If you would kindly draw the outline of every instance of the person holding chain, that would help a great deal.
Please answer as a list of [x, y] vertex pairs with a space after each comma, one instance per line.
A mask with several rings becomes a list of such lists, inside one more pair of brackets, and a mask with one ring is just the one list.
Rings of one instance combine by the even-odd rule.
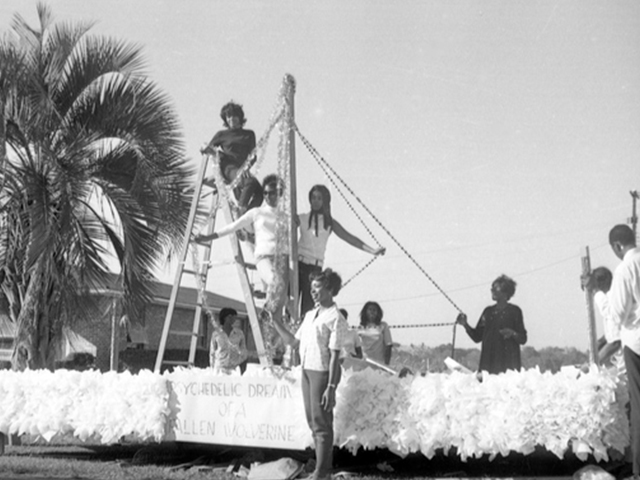
[[280, 319], [273, 318], [275, 327], [285, 343], [292, 347], [299, 347], [302, 371], [302, 391], [307, 421], [313, 435], [316, 454], [316, 468], [311, 479], [316, 480], [331, 480], [333, 452], [333, 411], [336, 401], [336, 389], [340, 379], [340, 355], [348, 328], [347, 322], [340, 312], [334, 300], [342, 285], [341, 277], [335, 272], [328, 268], [319, 273], [311, 274], [311, 294], [316, 306], [306, 314], [300, 327], [294, 335], [285, 326]]
[[467, 333], [474, 342], [482, 342], [478, 371], [493, 374], [502, 373], [509, 369], [520, 370], [521, 366], [520, 346], [525, 344], [527, 340], [527, 333], [524, 326], [522, 310], [515, 305], [508, 302], [515, 293], [516, 282], [504, 274], [495, 279], [491, 286], [491, 295], [496, 304], [485, 308], [475, 328], [468, 325], [466, 314], [460, 313], [455, 321], [464, 327]]

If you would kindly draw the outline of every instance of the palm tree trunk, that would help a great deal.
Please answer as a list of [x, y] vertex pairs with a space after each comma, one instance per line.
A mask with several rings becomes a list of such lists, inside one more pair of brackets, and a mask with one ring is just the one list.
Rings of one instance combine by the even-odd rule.
[[43, 304], [44, 289], [48, 283], [46, 276], [46, 261], [41, 259], [34, 267], [29, 278], [29, 284], [26, 288], [26, 294], [17, 322], [17, 329], [12, 357], [12, 370], [22, 371], [27, 368], [34, 369], [40, 369], [44, 368], [53, 369], [54, 357], [54, 352], [50, 329], [50, 324], [46, 309]]

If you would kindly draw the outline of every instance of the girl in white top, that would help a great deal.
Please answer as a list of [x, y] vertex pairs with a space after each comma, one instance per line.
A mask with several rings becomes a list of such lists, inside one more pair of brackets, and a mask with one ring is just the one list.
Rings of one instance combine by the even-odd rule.
[[309, 192], [310, 212], [298, 215], [298, 221], [300, 232], [298, 243], [298, 264], [299, 286], [301, 301], [300, 318], [303, 318], [305, 313], [314, 307], [310, 292], [310, 274], [322, 271], [327, 243], [329, 236], [333, 232], [341, 239], [354, 247], [374, 255], [380, 255], [385, 253], [385, 248], [381, 247], [375, 248], [370, 247], [357, 237], [346, 230], [331, 214], [331, 194], [325, 185], [314, 185]]
[[362, 343], [362, 350], [365, 357], [385, 365], [389, 365], [392, 351], [392, 340], [389, 327], [386, 322], [382, 322], [383, 312], [380, 306], [377, 302], [367, 301], [360, 313], [361, 323], [360, 328], [358, 332]]
[[288, 274], [279, 275], [276, 266], [281, 265], [288, 266], [287, 254], [281, 254], [283, 258], [276, 259], [277, 241], [277, 209], [278, 203], [283, 194], [284, 184], [277, 175], [272, 174], [265, 177], [262, 183], [263, 188], [264, 200], [261, 206], [249, 210], [235, 221], [209, 235], [198, 235], [193, 239], [198, 243], [203, 244], [252, 225], [255, 236], [254, 256], [257, 270], [260, 277], [267, 288], [267, 301], [265, 308], [275, 317], [280, 318], [286, 297], [288, 280]]

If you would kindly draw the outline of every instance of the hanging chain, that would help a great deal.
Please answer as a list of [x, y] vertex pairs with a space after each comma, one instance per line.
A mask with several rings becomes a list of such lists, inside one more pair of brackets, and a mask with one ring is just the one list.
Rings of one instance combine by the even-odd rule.
[[386, 227], [380, 221], [335, 171], [302, 134], [296, 126], [294, 126], [295, 130], [304, 144], [317, 161], [322, 163], [340, 182], [344, 187], [357, 201], [362, 207], [392, 240], [409, 259], [434, 286], [449, 302], [458, 312], [463, 313], [460, 308], [426, 271]]
[[412, 328], [435, 327], [439, 327], [446, 326], [455, 325], [455, 322], [445, 322], [441, 323], [435, 323], [415, 324], [393, 325], [389, 325], [389, 328]]

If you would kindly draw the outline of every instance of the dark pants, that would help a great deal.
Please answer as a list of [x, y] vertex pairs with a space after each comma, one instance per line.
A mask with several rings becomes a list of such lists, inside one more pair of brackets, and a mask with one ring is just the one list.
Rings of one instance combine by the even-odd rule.
[[311, 283], [309, 276], [313, 273], [321, 273], [322, 269], [322, 266], [312, 265], [298, 261], [299, 286], [300, 302], [301, 305], [300, 310], [300, 320], [302, 320], [307, 312], [315, 307], [311, 294]]
[[327, 411], [322, 407], [321, 402], [322, 396], [328, 384], [329, 376], [329, 371], [319, 371], [302, 369], [302, 390], [306, 415], [308, 424], [312, 432], [315, 446], [316, 456], [316, 468], [314, 474], [314, 478], [319, 478], [330, 475], [332, 469], [333, 443], [333, 411]]
[[630, 403], [630, 430], [633, 474], [640, 474], [640, 356], [626, 346], [624, 348], [624, 359], [627, 372]]

